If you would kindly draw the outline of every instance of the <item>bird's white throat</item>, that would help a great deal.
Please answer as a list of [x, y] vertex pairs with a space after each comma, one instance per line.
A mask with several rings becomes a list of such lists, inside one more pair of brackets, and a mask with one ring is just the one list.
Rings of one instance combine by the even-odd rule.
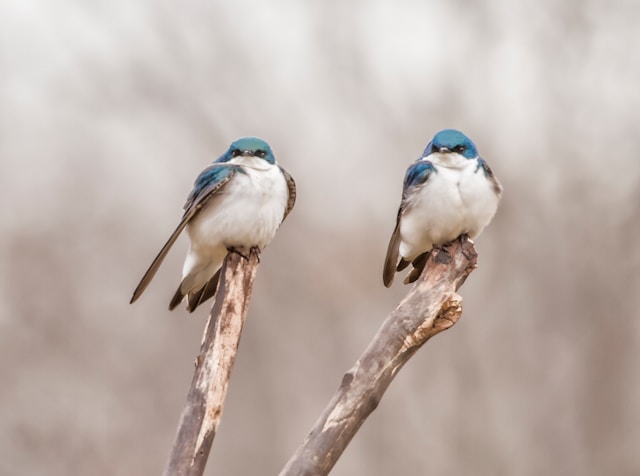
[[433, 163], [434, 165], [447, 168], [462, 169], [471, 165], [472, 165], [473, 161], [468, 159], [461, 155], [457, 153], [445, 153], [435, 152], [430, 154], [426, 159]]
[[270, 163], [265, 159], [253, 156], [239, 156], [230, 160], [229, 163], [239, 165], [253, 169], [258, 170], [267, 170], [275, 165]]

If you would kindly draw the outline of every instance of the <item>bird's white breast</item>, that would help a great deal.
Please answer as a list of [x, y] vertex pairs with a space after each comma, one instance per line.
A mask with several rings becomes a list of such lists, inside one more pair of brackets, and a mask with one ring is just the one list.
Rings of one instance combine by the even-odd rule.
[[[466, 232], [472, 237], [477, 236], [488, 223], [496, 212], [499, 198], [494, 191], [492, 184], [478, 164], [477, 160], [464, 159], [457, 161], [439, 161], [437, 156], [433, 161], [436, 171], [429, 176], [428, 180], [407, 199], [400, 223], [400, 255], [409, 260], [430, 249], [434, 245], [441, 245], [456, 238]], [[458, 154], [446, 154], [450, 156]]]
[[277, 165], [270, 164], [263, 159], [253, 159], [242, 162], [244, 173], [238, 172], [216, 197], [213, 197], [188, 226], [188, 233], [192, 243], [191, 248], [201, 256], [210, 252], [214, 254], [226, 253], [226, 248], [233, 247], [246, 250], [257, 245], [261, 250], [271, 241], [283, 219], [285, 209], [288, 199], [288, 189], [285, 178]]

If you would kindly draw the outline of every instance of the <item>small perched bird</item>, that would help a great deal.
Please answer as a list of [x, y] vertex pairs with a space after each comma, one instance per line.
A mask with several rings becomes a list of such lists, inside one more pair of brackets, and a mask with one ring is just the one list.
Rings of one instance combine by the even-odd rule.
[[420, 158], [408, 168], [405, 176], [402, 198], [397, 217], [396, 225], [389, 243], [383, 271], [383, 283], [390, 288], [396, 272], [404, 269], [411, 263], [414, 267], [404, 281], [405, 285], [416, 281], [422, 272], [431, 249], [451, 241], [464, 234], [474, 238], [487, 226], [496, 212], [502, 193], [502, 187], [485, 161], [479, 155], [473, 142], [461, 132], [453, 129], [439, 131], [428, 144]]
[[168, 307], [171, 311], [187, 297], [187, 311], [192, 312], [202, 303], [215, 294], [223, 261], [229, 251], [236, 251], [247, 256], [252, 248], [263, 250], [273, 238], [280, 225], [294, 206], [296, 195], [295, 181], [277, 162], [269, 145], [263, 140], [252, 137], [244, 137], [233, 142], [224, 154], [198, 176], [184, 206], [184, 213], [181, 221], [160, 251], [141, 280], [134, 292], [131, 303], [138, 299], [153, 278], [168, 252], [185, 227], [191, 243], [183, 268], [183, 278]]

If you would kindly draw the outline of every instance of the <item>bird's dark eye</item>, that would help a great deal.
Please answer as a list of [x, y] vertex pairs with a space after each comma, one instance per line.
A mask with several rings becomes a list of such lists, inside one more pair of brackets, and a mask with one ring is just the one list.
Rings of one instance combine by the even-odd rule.
[[241, 153], [242, 152], [238, 149], [233, 149], [231, 152], [231, 156], [234, 157], [238, 157]]
[[266, 151], [260, 149], [255, 152], [255, 156], [256, 156], [260, 158], [264, 158], [266, 155]]
[[454, 152], [459, 153], [463, 153], [465, 149], [465, 146], [463, 145], [458, 145], [453, 148], [453, 150]]

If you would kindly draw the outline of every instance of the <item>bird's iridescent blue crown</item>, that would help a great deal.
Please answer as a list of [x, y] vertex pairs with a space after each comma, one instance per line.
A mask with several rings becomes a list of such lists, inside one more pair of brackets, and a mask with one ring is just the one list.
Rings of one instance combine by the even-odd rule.
[[429, 143], [422, 154], [423, 158], [435, 152], [444, 153], [457, 153], [468, 159], [473, 159], [477, 157], [478, 153], [475, 144], [466, 135], [459, 131], [454, 129], [446, 129], [438, 132]]
[[275, 157], [268, 143], [260, 138], [254, 137], [242, 137], [231, 143], [228, 149], [216, 162], [227, 162], [236, 157], [243, 155], [254, 156], [263, 159], [272, 164], [275, 164]]

